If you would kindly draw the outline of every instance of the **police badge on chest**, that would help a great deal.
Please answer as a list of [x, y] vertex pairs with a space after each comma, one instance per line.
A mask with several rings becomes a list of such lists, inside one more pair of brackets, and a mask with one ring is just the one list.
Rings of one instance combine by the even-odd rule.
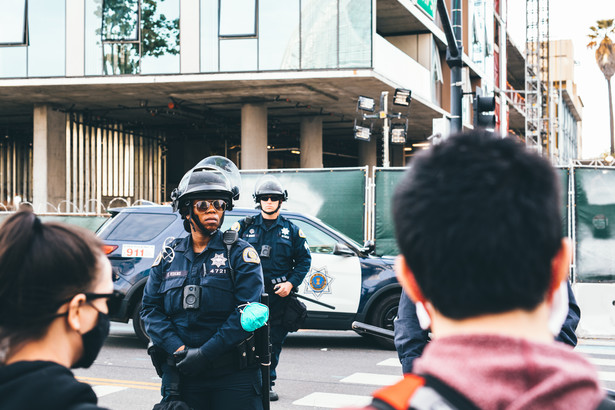
[[204, 274], [218, 274], [222, 275], [227, 274], [227, 269], [226, 265], [227, 259], [223, 253], [216, 253], [211, 260], [210, 269], [205, 262], [203, 265]]

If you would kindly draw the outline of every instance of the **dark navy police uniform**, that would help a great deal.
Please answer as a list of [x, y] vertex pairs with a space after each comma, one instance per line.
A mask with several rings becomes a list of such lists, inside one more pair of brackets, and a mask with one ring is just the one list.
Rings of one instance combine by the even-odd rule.
[[280, 215], [271, 226], [267, 227], [261, 213], [253, 218], [252, 224], [247, 217], [234, 224], [231, 229], [237, 230], [240, 236], [255, 248], [259, 254], [265, 282], [265, 290], [270, 296], [270, 339], [272, 347], [272, 353], [270, 371], [272, 386], [276, 378], [276, 370], [283, 343], [288, 333], [287, 329], [282, 326], [281, 320], [288, 298], [283, 298], [275, 294], [273, 280], [285, 277], [294, 287], [298, 288], [309, 271], [311, 263], [311, 256], [305, 236], [296, 225]]
[[[261, 379], [258, 363], [250, 363], [246, 366], [238, 366], [237, 346], [253, 335], [241, 327], [238, 306], [250, 302], [258, 302], [263, 291], [263, 277], [258, 254], [249, 244], [240, 239], [234, 244], [229, 255], [227, 249], [222, 240], [222, 233], [218, 230], [211, 238], [205, 250], [198, 255], [193, 252], [191, 236], [179, 240], [171, 252], [162, 253], [152, 267], [144, 292], [141, 315], [147, 332], [153, 343], [171, 355], [183, 345], [189, 348], [198, 348], [208, 361], [208, 365], [198, 375], [188, 376], [180, 373], [180, 388], [182, 400], [195, 409], [261, 409]], [[184, 289], [185, 285], [200, 285], [200, 305], [198, 309], [184, 309]], [[235, 272], [234, 284], [229, 271], [229, 260]], [[163, 396], [165, 396], [165, 378], [163, 374]]]

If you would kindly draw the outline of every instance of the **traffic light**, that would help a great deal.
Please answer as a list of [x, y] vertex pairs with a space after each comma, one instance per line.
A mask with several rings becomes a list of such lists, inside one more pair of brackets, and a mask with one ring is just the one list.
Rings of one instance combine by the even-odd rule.
[[473, 104], [474, 116], [474, 128], [495, 128], [496, 121], [494, 112], [495, 108], [495, 96], [483, 96], [481, 88], [476, 87], [476, 93]]

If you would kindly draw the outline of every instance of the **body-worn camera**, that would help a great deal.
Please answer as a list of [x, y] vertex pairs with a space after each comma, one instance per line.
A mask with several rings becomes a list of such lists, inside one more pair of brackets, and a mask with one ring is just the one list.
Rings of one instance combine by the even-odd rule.
[[200, 303], [201, 287], [197, 285], [186, 285], [183, 289], [183, 308], [186, 310], [194, 310], [200, 308]]
[[261, 258], [269, 258], [271, 253], [271, 246], [267, 245], [262, 245], [260, 255]]

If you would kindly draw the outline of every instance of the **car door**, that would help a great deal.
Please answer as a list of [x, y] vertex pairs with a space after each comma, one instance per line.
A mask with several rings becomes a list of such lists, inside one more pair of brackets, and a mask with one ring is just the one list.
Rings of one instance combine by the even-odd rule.
[[333, 313], [356, 313], [359, 305], [361, 286], [361, 266], [357, 255], [334, 255], [336, 244], [340, 241], [322, 228], [315, 224], [302, 219], [286, 216], [289, 219], [301, 229], [305, 235], [311, 252], [312, 260], [310, 269], [299, 289], [299, 294], [335, 306], [335, 311], [311, 302], [303, 300], [309, 311]]

